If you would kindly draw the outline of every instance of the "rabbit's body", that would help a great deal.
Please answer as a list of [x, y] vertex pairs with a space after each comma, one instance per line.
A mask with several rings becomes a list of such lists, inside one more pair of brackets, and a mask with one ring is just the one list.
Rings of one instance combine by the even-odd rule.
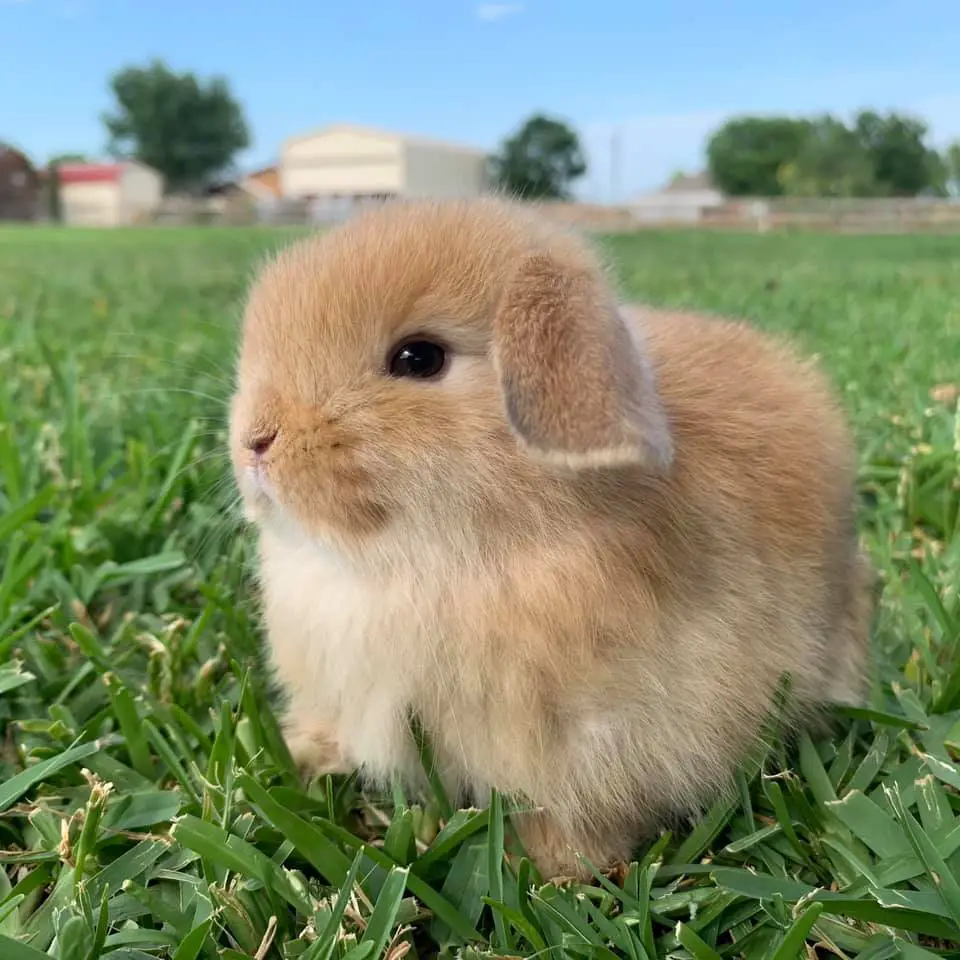
[[[308, 273], [309, 244], [269, 268], [251, 303], [234, 423], [237, 447], [276, 425], [297, 453], [266, 452], [268, 485], [246, 496], [260, 524], [261, 574], [273, 659], [291, 700], [286, 728], [293, 753], [312, 769], [347, 770], [357, 766], [381, 783], [398, 771], [418, 785], [423, 775], [406, 723], [409, 710], [420, 716], [449, 789], [482, 804], [491, 788], [523, 796], [544, 811], [522, 831], [527, 847], [546, 872], [574, 869], [576, 850], [602, 865], [628, 856], [633, 842], [664, 815], [692, 810], [725, 786], [760, 730], [781, 675], [788, 672], [800, 717], [821, 702], [856, 702], [862, 690], [867, 639], [867, 568], [856, 547], [851, 440], [828, 387], [816, 369], [746, 325], [658, 311], [620, 310], [634, 337], [595, 368], [589, 340], [571, 355], [598, 384], [581, 398], [561, 355], [533, 377], [509, 367], [526, 347], [495, 327], [513, 307], [525, 318], [546, 302], [561, 330], [568, 303], [583, 305], [577, 275], [600, 283], [583, 248], [497, 204], [386, 210], [317, 245], [317, 274]], [[437, 382], [362, 385], [367, 372], [350, 370], [364, 317], [395, 308], [401, 320], [426, 302], [419, 328], [432, 316], [464, 318], [457, 363]], [[334, 310], [351, 319], [319, 343], [346, 353], [342, 373], [323, 372], [324, 357], [292, 349], [298, 316]], [[617, 398], [601, 395], [636, 348], [640, 415], [613, 424]], [[336, 286], [326, 303], [325, 249], [332, 269], [360, 259], [372, 275]], [[573, 411], [529, 407], [565, 373]], [[380, 417], [381, 390], [396, 386], [405, 394], [392, 423]], [[405, 285], [381, 275], [383, 257], [399, 256], [407, 245]], [[257, 374], [265, 354], [287, 371], [285, 383]], [[509, 293], [528, 253], [533, 283]], [[596, 295], [597, 326], [609, 322], [602, 292]], [[420, 432], [420, 462], [411, 468], [409, 445]], [[481, 245], [496, 246], [499, 227], [502, 263]], [[436, 262], [452, 255], [459, 274]], [[554, 345], [539, 342], [535, 351], [546, 358]], [[391, 346], [388, 333], [369, 356]], [[593, 416], [594, 432], [575, 432]], [[251, 468], [238, 451], [238, 473]]]

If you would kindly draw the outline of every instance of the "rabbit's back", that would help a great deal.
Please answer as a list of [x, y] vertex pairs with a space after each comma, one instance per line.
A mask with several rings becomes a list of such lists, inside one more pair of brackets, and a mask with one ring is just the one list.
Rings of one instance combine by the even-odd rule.
[[[713, 555], [755, 566], [781, 613], [818, 642], [809, 653], [809, 670], [794, 678], [802, 685], [808, 680], [811, 695], [823, 694], [821, 683], [833, 684], [838, 699], [857, 699], [862, 671], [853, 667], [865, 659], [870, 571], [858, 545], [856, 521], [856, 457], [852, 436], [836, 392], [816, 360], [801, 358], [792, 347], [748, 324], [694, 314], [635, 309], [626, 313], [644, 332], [677, 449], [671, 482], [675, 503], [689, 522], [706, 517]], [[822, 667], [838, 660], [850, 667], [839, 675]], [[789, 646], [798, 640], [791, 627], [781, 641]], [[723, 587], [726, 578], [715, 562], [716, 582]], [[739, 579], [731, 566], [730, 590], [735, 590]], [[763, 641], [768, 648], [779, 638], [773, 634]], [[822, 643], [824, 661], [814, 655]]]

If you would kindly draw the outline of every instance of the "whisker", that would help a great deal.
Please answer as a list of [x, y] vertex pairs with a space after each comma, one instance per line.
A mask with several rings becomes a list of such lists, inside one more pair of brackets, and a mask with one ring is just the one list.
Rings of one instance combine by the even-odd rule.
[[135, 388], [113, 392], [110, 396], [139, 396], [158, 395], [163, 396], [172, 393], [178, 393], [192, 396], [210, 401], [220, 406], [226, 406], [227, 401], [222, 397], [217, 397], [205, 392], [183, 387], [165, 386], [150, 388]]

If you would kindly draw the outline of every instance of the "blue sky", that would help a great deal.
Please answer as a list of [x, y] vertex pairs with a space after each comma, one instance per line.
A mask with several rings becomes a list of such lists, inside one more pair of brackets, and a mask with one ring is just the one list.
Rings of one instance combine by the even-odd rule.
[[[106, 144], [100, 114], [110, 106], [108, 77], [116, 68], [162, 56], [173, 68], [227, 76], [245, 108], [255, 143], [240, 159], [246, 168], [272, 161], [283, 138], [331, 122], [364, 123], [492, 148], [530, 112], [542, 109], [574, 124], [585, 142], [592, 169], [577, 192], [601, 201], [655, 187], [676, 169], [699, 166], [705, 137], [728, 114], [740, 112], [849, 112], [863, 106], [912, 110], [927, 118], [936, 144], [960, 137], [960, 2], [956, 0], [657, 0], [541, 0], [479, 4], [455, 0], [371, 0], [349, 3], [313, 0], [0, 0], [0, 137], [20, 145], [39, 161], [66, 149], [101, 154]], [[611, 179], [611, 138], [618, 134], [620, 177]]]

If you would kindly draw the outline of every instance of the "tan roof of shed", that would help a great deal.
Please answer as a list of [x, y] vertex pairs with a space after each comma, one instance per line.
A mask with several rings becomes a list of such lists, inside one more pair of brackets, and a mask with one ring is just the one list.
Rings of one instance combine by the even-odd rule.
[[290, 137], [284, 142], [284, 147], [332, 133], [345, 132], [382, 138], [402, 140], [407, 143], [449, 151], [478, 155], [484, 155], [489, 152], [477, 147], [403, 133], [370, 126], [346, 123], [335, 123]]

